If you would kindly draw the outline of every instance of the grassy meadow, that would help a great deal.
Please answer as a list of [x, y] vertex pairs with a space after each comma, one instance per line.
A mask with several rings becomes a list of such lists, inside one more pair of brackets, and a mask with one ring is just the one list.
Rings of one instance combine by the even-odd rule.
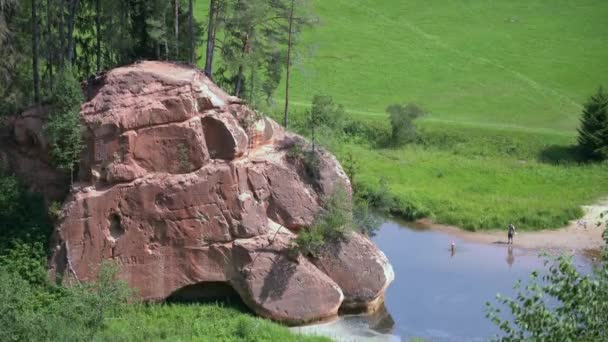
[[[314, 0], [314, 5], [321, 24], [303, 33], [294, 68], [291, 98], [293, 116], [304, 113], [314, 94], [330, 94], [336, 102], [344, 105], [351, 119], [360, 121], [385, 133], [389, 132], [385, 109], [389, 104], [414, 102], [429, 113], [418, 121], [422, 141], [398, 149], [378, 148], [364, 139], [330, 139], [325, 143], [343, 160], [349, 152], [355, 156], [359, 165], [357, 179], [365, 188], [378, 190], [382, 178], [406, 217], [428, 216], [438, 222], [457, 225], [470, 230], [504, 227], [510, 221], [526, 229], [556, 228], [581, 215], [580, 205], [589, 204], [608, 194], [608, 166], [579, 164], [576, 153], [576, 132], [583, 102], [602, 84], [608, 87], [608, 24], [608, 2], [597, 0], [511, 0], [491, 1], [387, 0], [383, 1], [355, 0]], [[276, 105], [268, 111], [280, 112], [284, 87], [282, 83], [276, 94]], [[206, 16], [207, 0], [197, 3], [198, 18]]]
[[254, 316], [234, 305], [226, 307], [220, 304], [207, 303], [209, 304], [169, 304], [147, 305], [132, 305], [118, 317], [110, 321], [100, 340], [125, 341], [142, 341], [159, 340], [182, 341], [215, 341], [219, 342], [240, 341], [248, 341], [323, 342], [331, 340], [321, 337], [297, 335], [292, 333], [284, 326]]

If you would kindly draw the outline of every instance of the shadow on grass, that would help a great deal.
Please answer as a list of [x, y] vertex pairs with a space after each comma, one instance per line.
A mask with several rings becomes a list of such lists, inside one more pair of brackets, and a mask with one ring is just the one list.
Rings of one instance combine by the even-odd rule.
[[539, 152], [538, 160], [543, 163], [556, 165], [565, 164], [578, 164], [586, 162], [586, 160], [579, 146], [575, 145], [552, 145]]

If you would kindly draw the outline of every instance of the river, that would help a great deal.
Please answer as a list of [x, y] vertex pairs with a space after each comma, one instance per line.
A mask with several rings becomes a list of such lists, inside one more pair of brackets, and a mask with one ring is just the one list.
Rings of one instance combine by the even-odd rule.
[[[513, 246], [499, 243], [483, 244], [464, 241], [442, 232], [426, 229], [416, 229], [405, 223], [390, 220], [385, 222], [373, 240], [390, 260], [395, 272], [395, 279], [386, 292], [385, 309], [373, 315], [362, 315], [344, 316], [330, 323], [294, 328], [298, 332], [325, 335], [339, 341], [408, 341], [413, 338], [419, 338], [425, 341], [485, 341], [497, 334], [498, 330], [485, 316], [485, 302], [495, 302], [496, 293], [513, 296], [513, 286], [518, 279], [526, 280], [533, 270], [543, 269], [543, 259], [538, 257], [539, 251], [525, 250], [517, 247], [517, 234]], [[583, 268], [589, 268], [589, 261], [581, 256], [575, 256], [575, 263]], [[456, 244], [455, 254], [451, 253], [449, 247], [452, 241]]]

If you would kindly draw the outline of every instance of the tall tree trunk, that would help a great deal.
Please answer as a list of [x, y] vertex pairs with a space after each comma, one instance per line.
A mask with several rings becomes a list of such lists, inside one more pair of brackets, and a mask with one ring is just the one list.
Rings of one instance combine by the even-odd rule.
[[65, 57], [65, 29], [64, 31], [65, 25], [65, 0], [58, 0], [58, 20], [59, 42], [59, 52], [58, 54], [60, 69], [63, 69]]
[[238, 71], [236, 84], [235, 87], [235, 95], [236, 97], [240, 97], [241, 89], [242, 91], [243, 73], [243, 65], [239, 65]]
[[204, 71], [207, 76], [212, 79], [213, 78], [212, 73], [213, 69], [212, 67], [213, 63], [213, 59], [215, 44], [216, 29], [218, 14], [219, 9], [217, 4], [217, 0], [210, 0], [209, 16], [208, 25], [207, 37], [206, 58], [205, 64]]
[[169, 58], [169, 52], [167, 35], [166, 24], [166, 14], [164, 9], [163, 12], [163, 42], [164, 46], [165, 60], [168, 60]]
[[190, 50], [190, 65], [194, 65], [196, 61], [195, 50], [195, 44], [193, 20], [193, 0], [189, 0], [189, 32], [190, 38], [189, 36]]
[[68, 22], [68, 34], [67, 57], [68, 63], [72, 63], [74, 56], [74, 41], [73, 36], [75, 21], [75, 19], [79, 4], [79, 0], [72, 0]]
[[40, 101], [40, 87], [39, 72], [38, 49], [38, 30], [37, 7], [37, 0], [31, 0], [32, 14], [31, 12], [32, 26], [32, 63], [33, 71], [34, 93], [34, 100], [37, 105]]
[[47, 67], [49, 74], [49, 90], [52, 91], [54, 85], [53, 68], [54, 54], [53, 52], [52, 37], [51, 20], [52, 22], [51, 7], [51, 0], [46, 0], [47, 10], [47, 55], [46, 53], [47, 59]]
[[175, 38], [175, 60], [179, 60], [179, 0], [175, 0], [175, 32], [174, 30]]
[[250, 83], [249, 98], [249, 102], [254, 109], [255, 107], [254, 93], [255, 91], [255, 69], [257, 69], [253, 66], [251, 67], [250, 78]]
[[[244, 68], [243, 64], [240, 64], [238, 70], [237, 78], [235, 88], [235, 96], [240, 98], [242, 89], [243, 84], [244, 72]], [[247, 35], [244, 40], [242, 49], [241, 53], [243, 58], [247, 54], [248, 44], [249, 46], [250, 33], [247, 33]]]
[[101, 70], [101, 60], [102, 56], [101, 47], [101, 0], [96, 0], [96, 19], [95, 17], [96, 23], [96, 53], [97, 57], [96, 62], [96, 71], [98, 74]]
[[289, 102], [289, 87], [291, 64], [292, 37], [293, 20], [294, 10], [294, 4], [295, 0], [291, 0], [291, 5], [289, 19], [288, 45], [286, 67], [286, 88], [285, 99], [284, 122], [284, 127], [287, 128], [288, 126]]

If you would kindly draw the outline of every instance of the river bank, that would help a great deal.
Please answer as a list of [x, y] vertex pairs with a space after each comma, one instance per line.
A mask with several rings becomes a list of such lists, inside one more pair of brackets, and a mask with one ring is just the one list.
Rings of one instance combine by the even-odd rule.
[[[601, 220], [602, 213], [608, 212], [608, 198], [595, 204], [583, 207], [585, 214], [581, 219], [571, 221], [569, 225], [555, 230], [523, 231], [517, 232], [514, 238], [514, 247], [532, 250], [551, 250], [562, 251], [566, 250], [584, 253], [598, 251], [604, 244], [602, 235], [606, 227], [605, 220]], [[437, 224], [428, 219], [422, 219], [415, 222], [416, 227], [429, 229], [452, 235], [461, 239], [473, 242], [489, 244], [507, 244], [506, 228], [487, 231], [477, 231], [473, 232], [449, 225]]]
[[[373, 315], [340, 316], [338, 320], [316, 325], [293, 328], [294, 332], [327, 336], [336, 341], [391, 341], [409, 341], [414, 338], [436, 342], [487, 341], [500, 331], [485, 316], [485, 303], [489, 302], [498, 305], [495, 299], [497, 293], [512, 297], [516, 295], [512, 285], [519, 279], [525, 281], [533, 271], [543, 271], [545, 258], [539, 258], [538, 250], [529, 249], [514, 245], [475, 242], [435, 229], [428, 229], [397, 220], [387, 219], [373, 240], [389, 259], [395, 272], [395, 280], [385, 294], [385, 310]], [[576, 253], [572, 261], [583, 270], [589, 270], [594, 260], [584, 253]], [[452, 253], [449, 247], [452, 240], [458, 247]]]

